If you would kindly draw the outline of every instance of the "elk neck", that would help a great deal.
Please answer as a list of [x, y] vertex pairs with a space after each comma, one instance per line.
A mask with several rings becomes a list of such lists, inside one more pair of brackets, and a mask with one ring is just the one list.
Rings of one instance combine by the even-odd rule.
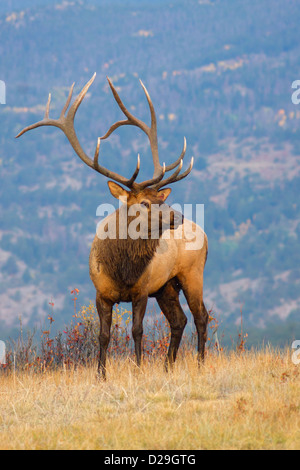
[[124, 237], [124, 227], [120, 228], [119, 223], [118, 210], [115, 212], [116, 216], [116, 238], [107, 238], [98, 242], [98, 260], [103, 267], [107, 275], [117, 283], [121, 287], [131, 287], [137, 282], [152, 259], [160, 242], [160, 238], [151, 238], [150, 233], [147, 239], [140, 238], [134, 239], [129, 236], [128, 231], [129, 224], [132, 219], [128, 217], [127, 222], [126, 239], [120, 237], [120, 233], [123, 233], [122, 237]]

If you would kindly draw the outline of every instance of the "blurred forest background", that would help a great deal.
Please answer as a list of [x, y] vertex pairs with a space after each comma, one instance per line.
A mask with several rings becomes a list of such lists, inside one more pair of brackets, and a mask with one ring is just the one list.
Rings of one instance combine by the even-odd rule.
[[[106, 180], [85, 166], [74, 153], [65, 137], [59, 130], [43, 127], [16, 140], [15, 136], [23, 127], [42, 119], [49, 91], [52, 93], [51, 117], [58, 117], [65, 102], [70, 85], [75, 81], [75, 93], [97, 72], [97, 77], [76, 117], [76, 131], [86, 152], [93, 155], [98, 135], [103, 135], [111, 124], [122, 117], [107, 85], [106, 75], [112, 79], [124, 102], [135, 115], [149, 122], [149, 109], [138, 79], [142, 79], [149, 91], [157, 112], [160, 158], [168, 164], [180, 155], [185, 135], [188, 144], [185, 168], [193, 154], [196, 167], [188, 178], [174, 186], [169, 203], [201, 203], [205, 205], [205, 228], [209, 241], [209, 255], [205, 273], [205, 302], [228, 332], [236, 331], [242, 309], [250, 342], [265, 340], [279, 345], [300, 336], [299, 320], [300, 308], [299, 192], [300, 182], [300, 107], [291, 102], [292, 82], [300, 78], [300, 57], [299, 36], [300, 2], [289, 0], [108, 0], [88, 1], [12, 0], [0, 3], [0, 79], [5, 81], [7, 89], [6, 105], [0, 105], [0, 340], [16, 334], [20, 315], [24, 325], [33, 326], [47, 317], [53, 301], [56, 320], [62, 325], [72, 318], [71, 289], [78, 288], [82, 305], [95, 298], [94, 288], [89, 278], [88, 263], [89, 250], [97, 225], [96, 209], [99, 204], [113, 201], [108, 192]], [[137, 153], [141, 152], [141, 178], [152, 176], [152, 161], [147, 139], [139, 129], [124, 127], [101, 145], [100, 159], [104, 165], [127, 176], [131, 175], [135, 167]]]

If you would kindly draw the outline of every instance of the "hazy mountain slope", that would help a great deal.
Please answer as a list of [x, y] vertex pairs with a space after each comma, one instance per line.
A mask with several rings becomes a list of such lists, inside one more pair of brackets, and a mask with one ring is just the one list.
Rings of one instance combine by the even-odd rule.
[[[1, 79], [7, 83], [7, 104], [0, 106], [1, 129], [0, 134], [1, 183], [0, 192], [0, 317], [3, 322], [2, 337], [16, 323], [19, 315], [32, 323], [48, 312], [48, 302], [53, 299], [63, 321], [71, 310], [68, 290], [79, 287], [82, 303], [94, 298], [94, 290], [88, 276], [88, 253], [97, 222], [96, 209], [101, 202], [112, 202], [108, 194], [105, 178], [95, 174], [78, 159], [59, 130], [40, 128], [17, 141], [13, 138], [22, 127], [42, 118], [49, 90], [53, 93], [51, 115], [58, 116], [66, 99], [68, 87], [76, 80], [76, 92], [97, 70], [97, 78], [78, 113], [76, 127], [84, 148], [93, 155], [96, 141], [120, 115], [106, 84], [105, 76], [109, 75], [117, 86], [125, 102], [141, 119], [148, 120], [149, 111], [137, 77], [142, 78], [150, 92], [158, 115], [161, 160], [169, 163], [180, 154], [184, 134], [188, 142], [187, 161], [193, 154], [196, 160], [195, 171], [183, 182], [174, 185], [170, 202], [205, 203], [205, 229], [209, 238], [209, 257], [206, 270], [206, 303], [228, 324], [236, 321], [242, 304], [246, 320], [254, 326], [262, 326], [272, 321], [299, 319], [299, 255], [300, 108], [291, 103], [291, 82], [300, 78], [298, 35], [299, 4], [291, 1], [169, 1], [168, 2], [37, 2], [10, 2], [15, 11], [0, 9], [0, 35]], [[147, 140], [135, 129], [121, 129], [102, 148], [101, 158], [108, 167], [128, 175], [132, 172], [138, 151], [142, 157], [141, 178], [153, 173]]]

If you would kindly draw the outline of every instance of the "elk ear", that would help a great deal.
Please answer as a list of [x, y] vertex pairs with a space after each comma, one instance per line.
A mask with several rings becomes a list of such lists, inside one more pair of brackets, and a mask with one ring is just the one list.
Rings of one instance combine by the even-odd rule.
[[159, 191], [158, 192], [158, 197], [164, 201], [165, 201], [170, 194], [171, 192], [171, 188], [165, 188]]
[[127, 191], [122, 187], [116, 183], [111, 181], [108, 181], [108, 183], [109, 189], [113, 197], [117, 198], [115, 199], [120, 199], [121, 201], [126, 203], [127, 199], [128, 198], [130, 193]]

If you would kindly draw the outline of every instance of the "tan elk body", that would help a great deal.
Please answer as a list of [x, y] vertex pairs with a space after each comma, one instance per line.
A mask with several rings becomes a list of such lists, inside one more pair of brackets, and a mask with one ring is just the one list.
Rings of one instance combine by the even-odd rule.
[[[182, 289], [194, 318], [198, 336], [198, 354], [199, 362], [204, 360], [208, 316], [203, 300], [203, 272], [207, 257], [207, 237], [200, 227], [191, 221], [185, 219], [164, 202], [172, 191], [166, 185], [179, 181], [188, 175], [192, 169], [193, 161], [185, 172], [181, 173], [186, 147], [186, 142], [179, 158], [171, 165], [160, 164], [158, 153], [156, 117], [153, 105], [147, 90], [141, 82], [147, 98], [151, 114], [151, 128], [135, 117], [127, 110], [110, 80], [109, 84], [117, 102], [127, 119], [113, 124], [104, 136], [98, 139], [94, 159], [87, 156], [80, 145], [74, 129], [74, 119], [78, 108], [94, 79], [94, 74], [69, 109], [74, 85], [72, 86], [66, 103], [58, 120], [49, 119], [50, 94], [45, 115], [43, 120], [24, 129], [17, 137], [32, 129], [48, 125], [58, 127], [64, 132], [76, 153], [89, 166], [98, 172], [111, 179], [108, 183], [111, 194], [124, 203], [114, 214], [117, 226], [116, 237], [101, 238], [97, 232], [93, 242], [90, 255], [90, 275], [96, 289], [96, 304], [100, 321], [100, 343], [99, 372], [106, 377], [106, 353], [109, 344], [113, 305], [122, 301], [132, 303], [133, 322], [132, 329], [138, 366], [141, 361], [141, 345], [143, 330], [143, 321], [149, 296], [155, 297], [171, 328], [171, 338], [165, 367], [174, 363], [187, 320], [179, 301], [179, 294]], [[99, 156], [100, 140], [108, 138], [110, 134], [122, 125], [132, 125], [138, 127], [148, 136], [153, 157], [154, 171], [152, 179], [140, 183], [136, 182], [140, 167], [139, 156], [134, 174], [128, 179], [99, 165]], [[148, 222], [148, 236], [135, 238], [128, 236], [130, 210], [136, 206], [140, 207], [139, 212]], [[158, 214], [158, 235], [153, 238], [153, 216], [156, 210]], [[123, 213], [126, 217], [125, 229], [127, 237], [119, 236], [124, 227], [120, 221]], [[169, 177], [164, 178], [165, 173], [175, 169]], [[108, 224], [111, 220], [107, 218], [104, 223]], [[116, 183], [121, 183], [127, 190]]]

